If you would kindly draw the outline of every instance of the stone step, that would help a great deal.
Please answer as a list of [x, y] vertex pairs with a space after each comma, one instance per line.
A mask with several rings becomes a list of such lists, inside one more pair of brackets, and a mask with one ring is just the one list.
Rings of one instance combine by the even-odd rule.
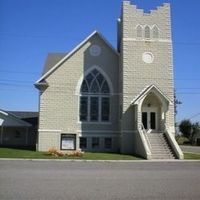
[[162, 133], [155, 133], [151, 134], [148, 134], [147, 136], [149, 141], [151, 145], [152, 159], [175, 159], [175, 157], [173, 153], [171, 148], [167, 142], [167, 141], [164, 134]]
[[175, 157], [171, 154], [154, 154], [152, 156], [167, 157]]
[[151, 151], [156, 153], [157, 152], [164, 152], [171, 153], [173, 152], [169, 149], [151, 149]]
[[175, 157], [167, 157], [163, 156], [165, 157], [161, 156], [152, 156], [152, 159], [156, 159], [154, 160], [159, 159], [175, 159]]

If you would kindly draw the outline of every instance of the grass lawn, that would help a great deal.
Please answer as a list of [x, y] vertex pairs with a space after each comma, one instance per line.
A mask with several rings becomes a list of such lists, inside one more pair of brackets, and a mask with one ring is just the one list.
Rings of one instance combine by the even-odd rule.
[[192, 153], [184, 153], [184, 159], [189, 160], [193, 160], [191, 159], [196, 160], [200, 160], [200, 154]]
[[[46, 154], [48, 153], [42, 152], [27, 150], [25, 150], [9, 148], [0, 148], [0, 158], [18, 158], [37, 159], [75, 159], [94, 160], [141, 160], [142, 158], [130, 155], [125, 155], [113, 153], [96, 153], [86, 152], [82, 155], [84, 156], [78, 157], [66, 156], [57, 158], [57, 157]], [[190, 160], [192, 159], [196, 160], [200, 160], [200, 154], [190, 153], [184, 153], [184, 157], [186, 160]]]
[[[57, 157], [51, 156], [44, 152], [33, 151], [29, 150], [24, 150], [8, 148], [0, 148], [0, 158], [19, 158], [38, 159], [57, 159]], [[60, 159], [76, 159], [93, 160], [137, 160], [141, 159], [141, 158], [130, 155], [126, 155], [111, 153], [95, 153], [85, 152], [82, 157], [78, 157], [66, 156], [58, 158]]]

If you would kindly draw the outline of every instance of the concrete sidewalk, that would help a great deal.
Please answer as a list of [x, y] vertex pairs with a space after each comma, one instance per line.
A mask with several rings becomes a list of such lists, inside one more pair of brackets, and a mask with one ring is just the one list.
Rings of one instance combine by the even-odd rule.
[[185, 152], [198, 153], [200, 154], [200, 146], [192, 146], [180, 145], [180, 147], [184, 153]]
[[18, 158], [0, 158], [0, 161], [41, 161], [48, 162], [46, 161], [59, 162], [102, 162], [115, 163], [113, 162], [120, 163], [142, 163], [161, 162], [200, 162], [200, 160], [188, 160], [170, 159], [163, 159], [147, 160], [143, 159], [145, 160], [93, 160], [75, 159], [40, 159]]

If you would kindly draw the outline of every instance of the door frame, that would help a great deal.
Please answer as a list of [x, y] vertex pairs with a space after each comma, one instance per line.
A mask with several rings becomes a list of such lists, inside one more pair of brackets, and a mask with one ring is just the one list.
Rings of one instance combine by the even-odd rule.
[[[159, 130], [158, 129], [158, 108], [156, 107], [143, 107], [142, 110], [141, 116], [142, 118], [142, 113], [145, 112], [147, 113], [147, 131], [150, 130], [152, 131], [150, 132], [155, 131]], [[154, 112], [155, 114], [155, 126], [156, 128], [154, 129], [149, 128], [151, 127], [151, 113]]]

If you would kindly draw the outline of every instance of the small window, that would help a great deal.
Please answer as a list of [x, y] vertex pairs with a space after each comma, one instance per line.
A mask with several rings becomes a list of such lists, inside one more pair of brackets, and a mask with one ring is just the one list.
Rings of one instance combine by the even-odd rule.
[[150, 28], [151, 27], [147, 26], [145, 28], [145, 38], [150, 39]]
[[159, 31], [157, 26], [154, 26], [153, 31], [153, 38], [158, 38], [159, 36]]
[[139, 24], [137, 27], [137, 37], [142, 37], [142, 31], [143, 31], [141, 26]]
[[80, 148], [82, 149], [86, 149], [87, 147], [87, 138], [85, 137], [80, 137]]
[[111, 149], [112, 147], [112, 138], [105, 138], [105, 142], [104, 140], [105, 144], [104, 142], [105, 149]]
[[61, 150], [75, 150], [76, 148], [76, 135], [72, 134], [61, 134]]
[[92, 148], [94, 149], [98, 149], [100, 145], [99, 146], [100, 142], [99, 144], [99, 138], [95, 137], [93, 138], [92, 139]]

